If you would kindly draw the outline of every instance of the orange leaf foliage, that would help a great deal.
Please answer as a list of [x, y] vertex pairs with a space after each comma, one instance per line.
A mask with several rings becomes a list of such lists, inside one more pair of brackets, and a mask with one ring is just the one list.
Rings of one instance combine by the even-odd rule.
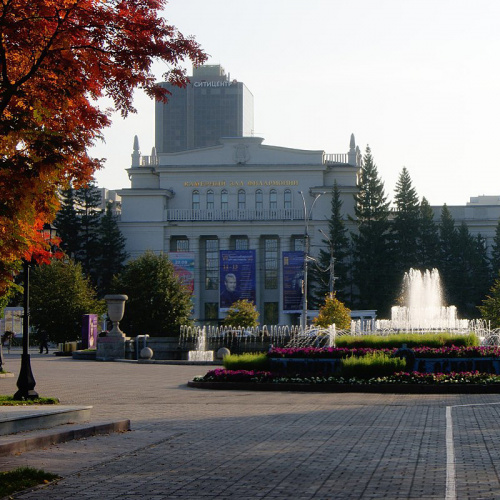
[[133, 89], [141, 88], [152, 98], [166, 100], [169, 92], [157, 85], [151, 67], [154, 60], [164, 60], [172, 70], [164, 76], [167, 80], [180, 86], [187, 84], [187, 77], [179, 65], [187, 58], [197, 65], [206, 61], [206, 56], [193, 38], [184, 36], [159, 16], [166, 2], [158, 0], [0, 0], [0, 213], [0, 297], [9, 289], [12, 273], [22, 257], [33, 257], [44, 260], [45, 243], [39, 232], [44, 223], [52, 221], [59, 206], [58, 191], [72, 182], [77, 186], [87, 183], [95, 171], [102, 167], [102, 161], [88, 156], [87, 149], [102, 137], [102, 130], [110, 124], [110, 114], [95, 104], [95, 99], [104, 96], [112, 98], [115, 108], [124, 116], [135, 111], [132, 102]]

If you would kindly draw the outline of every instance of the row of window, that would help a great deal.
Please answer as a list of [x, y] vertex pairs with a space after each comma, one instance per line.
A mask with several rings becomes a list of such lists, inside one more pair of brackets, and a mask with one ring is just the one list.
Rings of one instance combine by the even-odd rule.
[[[267, 207], [271, 210], [276, 210], [278, 207], [278, 195], [277, 190], [273, 189], [269, 192], [267, 203]], [[240, 189], [237, 194], [237, 206], [239, 210], [243, 210], [247, 209], [246, 194], [245, 190]], [[264, 194], [262, 190], [257, 190], [255, 193], [255, 210], [264, 210]], [[206, 210], [215, 210], [215, 195], [213, 189], [206, 192]], [[200, 192], [196, 190], [192, 192], [192, 210], [201, 210], [201, 205]], [[288, 189], [284, 191], [283, 204], [283, 209], [292, 209], [292, 195], [291, 190]], [[228, 210], [228, 190], [222, 190], [220, 197], [220, 210]]]

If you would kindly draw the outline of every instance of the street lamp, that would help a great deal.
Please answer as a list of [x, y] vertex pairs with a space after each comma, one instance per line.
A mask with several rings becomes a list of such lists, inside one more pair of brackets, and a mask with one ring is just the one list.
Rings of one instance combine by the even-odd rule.
[[303, 284], [302, 321], [302, 331], [305, 331], [307, 324], [308, 301], [307, 297], [308, 289], [308, 276], [309, 242], [309, 223], [315, 203], [325, 192], [317, 193], [314, 198], [312, 203], [308, 211], [303, 191], [298, 191], [302, 198], [304, 213], [304, 271]]
[[334, 256], [334, 247], [332, 242], [328, 235], [321, 229], [319, 230], [329, 243], [330, 249], [330, 262], [329, 266], [325, 271], [329, 271], [329, 292], [331, 296], [334, 292], [335, 286], [335, 282], [336, 278], [334, 274], [335, 257]]
[[[23, 352], [21, 356], [21, 367], [17, 382], [18, 391], [14, 394], [13, 399], [18, 400], [35, 399], [39, 397], [38, 393], [34, 389], [36, 384], [31, 367], [29, 351], [29, 278], [31, 263], [23, 259], [24, 282], [23, 305], [24, 309], [23, 314], [23, 337], [22, 342]], [[42, 231], [43, 236], [45, 241], [49, 241], [49, 246], [56, 235], [56, 229], [50, 224], [44, 224]]]

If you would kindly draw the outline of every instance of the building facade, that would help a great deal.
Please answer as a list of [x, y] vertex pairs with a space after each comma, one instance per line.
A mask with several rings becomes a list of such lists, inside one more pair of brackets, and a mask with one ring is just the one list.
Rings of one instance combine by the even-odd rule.
[[157, 102], [155, 106], [155, 147], [158, 153], [163, 153], [183, 151], [217, 145], [220, 137], [233, 137], [252, 136], [254, 127], [253, 98], [251, 93], [243, 83], [231, 79], [220, 65], [207, 65], [193, 69], [193, 75], [189, 77], [190, 81], [186, 88], [180, 88], [168, 83], [161, 84], [171, 93], [167, 103]]
[[354, 214], [354, 200], [361, 168], [361, 155], [351, 135], [350, 148], [346, 154], [329, 155], [322, 151], [312, 151], [263, 145], [263, 139], [255, 137], [239, 137], [223, 138], [217, 146], [174, 153], [160, 153], [154, 150], [151, 156], [140, 155], [138, 140], [134, 141], [132, 165], [128, 172], [132, 187], [118, 191], [121, 201], [121, 219], [119, 226], [127, 241], [127, 250], [134, 259], [149, 249], [157, 253], [168, 253], [193, 290], [195, 319], [201, 323], [215, 323], [224, 317], [231, 301], [241, 298], [253, 299], [259, 311], [261, 324], [294, 324], [299, 322], [301, 296], [303, 292], [302, 272], [304, 263], [304, 241], [307, 233], [311, 255], [317, 254], [324, 238], [319, 230], [328, 231], [328, 220], [331, 215], [331, 199], [334, 183], [338, 185], [348, 228], [347, 214]]
[[[446, 205], [455, 221], [456, 227], [459, 227], [464, 221], [467, 226], [471, 235], [476, 236], [480, 234], [485, 240], [489, 254], [493, 245], [497, 227], [500, 220], [500, 196], [482, 196], [471, 197], [469, 202], [464, 205]], [[441, 216], [442, 206], [433, 206], [434, 218], [438, 224]]]

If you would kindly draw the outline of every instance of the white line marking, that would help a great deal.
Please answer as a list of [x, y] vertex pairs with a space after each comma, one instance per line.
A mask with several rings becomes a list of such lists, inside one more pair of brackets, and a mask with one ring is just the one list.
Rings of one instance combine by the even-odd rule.
[[446, 491], [445, 500], [455, 500], [456, 498], [455, 462], [455, 457], [453, 437], [452, 407], [447, 405], [446, 410], [446, 451], [447, 455], [446, 462]]
[[456, 481], [455, 456], [453, 434], [453, 428], [452, 409], [455, 408], [460, 407], [483, 406], [496, 405], [500, 404], [500, 402], [494, 403], [485, 403], [469, 404], [446, 406], [446, 455], [447, 453], [446, 462], [446, 493], [445, 500], [456, 500]]

